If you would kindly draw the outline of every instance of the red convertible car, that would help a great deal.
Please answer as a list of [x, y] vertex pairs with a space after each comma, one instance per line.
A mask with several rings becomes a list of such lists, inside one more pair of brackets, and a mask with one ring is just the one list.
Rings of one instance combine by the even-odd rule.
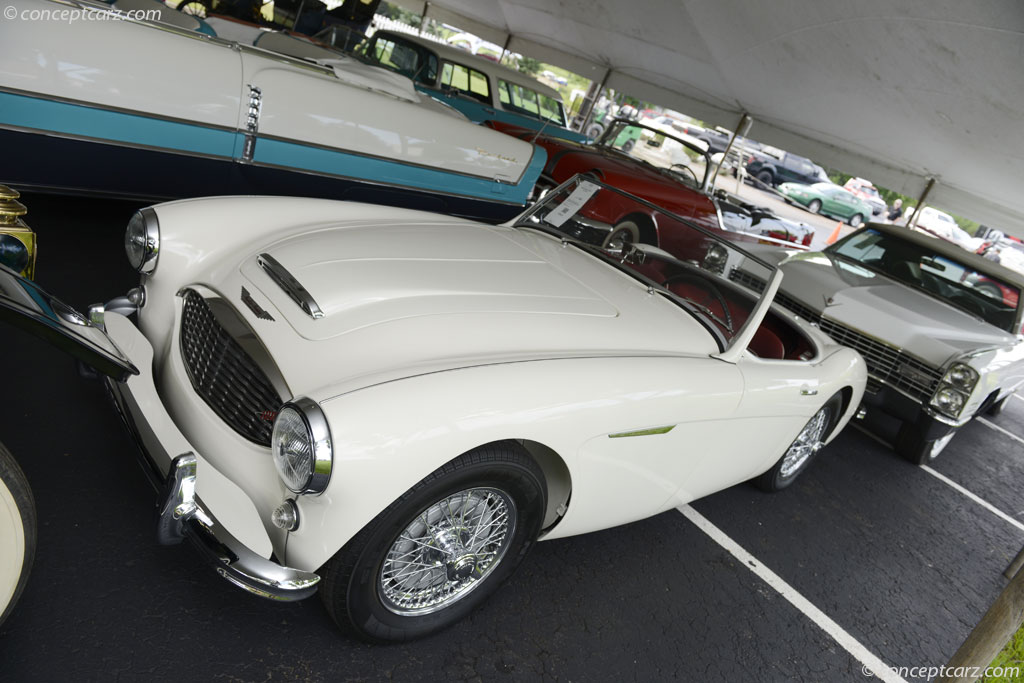
[[[728, 232], [727, 239], [738, 241], [780, 241], [809, 247], [814, 231], [810, 226], [778, 217], [766, 209], [750, 205], [722, 191], [711, 192], [711, 176], [714, 169], [704, 142], [620, 118], [613, 122], [594, 144], [580, 144], [498, 121], [489, 121], [485, 125], [536, 144], [548, 151], [548, 161], [537, 187], [542, 193], [578, 174], [589, 176], [670, 210], [707, 229]], [[602, 247], [618, 240], [662, 246], [668, 236], [662, 234], [653, 213], [638, 213], [634, 209], [627, 213], [620, 207], [602, 205], [593, 217], [605, 233]]]

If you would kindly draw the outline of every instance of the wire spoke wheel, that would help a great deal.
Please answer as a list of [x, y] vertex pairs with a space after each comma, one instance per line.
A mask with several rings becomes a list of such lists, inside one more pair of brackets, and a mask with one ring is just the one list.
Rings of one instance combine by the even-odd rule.
[[780, 473], [783, 478], [787, 478], [799, 470], [823, 445], [824, 436], [830, 422], [830, 412], [827, 406], [817, 412], [805, 426], [786, 452], [781, 463]]
[[471, 488], [450, 495], [434, 503], [414, 517], [393, 541], [381, 565], [378, 580], [379, 597], [387, 610], [400, 615], [421, 615], [441, 610], [462, 598], [479, 585], [498, 565], [507, 552], [516, 527], [517, 509], [510, 494], [495, 488]]

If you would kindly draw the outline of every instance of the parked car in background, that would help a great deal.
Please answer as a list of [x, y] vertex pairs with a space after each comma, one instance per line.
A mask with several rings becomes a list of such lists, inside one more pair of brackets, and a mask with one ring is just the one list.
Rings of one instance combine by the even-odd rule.
[[[175, 197], [237, 193], [345, 197], [497, 220], [510, 218], [522, 208], [544, 164], [544, 153], [534, 146], [473, 125], [458, 112], [416, 92], [409, 79], [343, 57], [323, 65], [194, 32], [120, 16], [112, 21], [24, 22], [4, 33], [4, 48], [0, 53], [0, 140], [8, 158], [19, 161], [4, 165], [0, 181], [27, 187], [141, 197]], [[43, 0], [12, 0], [15, 11], [43, 13], [65, 9], [68, 3]], [[82, 87], [82, 73], [89, 73], [88, 87]]]
[[[161, 492], [157, 536], [166, 545], [188, 539], [229, 583], [262, 597], [298, 601], [320, 590], [326, 609], [342, 628], [369, 641], [398, 641], [429, 635], [467, 616], [509, 577], [538, 540], [575, 535], [641, 519], [749, 479], [768, 491], [788, 487], [856, 412], [867, 378], [862, 357], [770, 304], [780, 278], [775, 267], [670, 213], [658, 211], [658, 222], [675, 224], [677, 254], [646, 245], [594, 248], [577, 237], [591, 230], [594, 210], [614, 204], [652, 209], [645, 201], [580, 177], [551, 192], [517, 219], [501, 227], [395, 208], [300, 198], [228, 197], [180, 201], [143, 209], [130, 220], [124, 241], [131, 264], [142, 273], [140, 288], [81, 317], [5, 267], [0, 269], [0, 312], [50, 339], [79, 340], [80, 352], [106, 356], [113, 399], [144, 450], [144, 469]], [[753, 294], [724, 277], [723, 265], [739, 258], [769, 285], [763, 294]]]
[[[775, 301], [828, 334], [837, 342], [859, 350], [868, 364], [869, 380], [864, 402], [869, 419], [874, 411], [899, 421], [900, 427], [894, 448], [909, 460], [922, 465], [936, 458], [963, 425], [977, 415], [998, 413], [1024, 380], [1024, 346], [1021, 342], [1024, 276], [942, 240], [895, 225], [871, 224], [821, 251], [796, 254], [772, 248], [752, 248], [762, 259], [779, 264], [785, 278]], [[729, 276], [757, 290], [764, 284], [738, 263]]]
[[[634, 121], [615, 119], [597, 142], [586, 146], [496, 122], [490, 125], [509, 134], [534, 141], [546, 150], [550, 159], [538, 184], [538, 194], [567, 180], [577, 174], [586, 174], [638, 196], [694, 221], [705, 229], [721, 231], [743, 225], [742, 221], [723, 222], [719, 207], [710, 187], [712, 167], [708, 153], [701, 141], [685, 139]], [[668, 236], [650, 212], [641, 209], [635, 214], [611, 207], [606, 211], [607, 243], [618, 240], [638, 242], [659, 246]], [[730, 232], [728, 238], [738, 241], [769, 239], [778, 226], [766, 223], [764, 227], [749, 222], [749, 232]], [[798, 245], [803, 243], [804, 234], [795, 232], [792, 236]]]
[[821, 168], [808, 159], [784, 151], [779, 150], [779, 157], [768, 154], [757, 154], [746, 166], [747, 173], [765, 186], [778, 186], [784, 183], [796, 183], [808, 185], [823, 182], [829, 182], [828, 177]]
[[568, 129], [568, 122], [561, 96], [557, 91], [524, 74], [488, 60], [483, 60], [460, 50], [413, 35], [391, 31], [378, 31], [357, 49], [356, 55], [368, 63], [395, 71], [412, 79], [420, 91], [438, 98], [456, 108], [474, 122], [495, 120], [537, 131], [543, 130], [548, 135], [578, 142], [589, 141], [585, 135]]
[[858, 177], [847, 180], [843, 187], [847, 190], [867, 203], [872, 209], [872, 215], [878, 216], [887, 210], [887, 205], [871, 182], [865, 179]]
[[[976, 252], [982, 245], [985, 239], [973, 237], [959, 226], [951, 215], [947, 213], [929, 206], [925, 206], [914, 224], [917, 229], [954, 243], [966, 250]], [[915, 211], [915, 207], [909, 207], [906, 214], [906, 224], [911, 224]]]
[[855, 228], [872, 216], [872, 209], [867, 203], [838, 185], [823, 182], [810, 185], [794, 183], [784, 183], [777, 189], [789, 200], [803, 206], [812, 213], [818, 213], [845, 221]]

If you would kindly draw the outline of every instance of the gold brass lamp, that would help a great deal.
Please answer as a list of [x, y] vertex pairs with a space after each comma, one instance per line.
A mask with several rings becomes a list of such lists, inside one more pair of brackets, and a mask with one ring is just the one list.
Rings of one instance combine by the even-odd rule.
[[37, 245], [35, 232], [20, 218], [27, 213], [27, 208], [18, 201], [21, 193], [6, 186], [0, 185], [0, 263], [11, 268], [27, 279], [34, 279]]

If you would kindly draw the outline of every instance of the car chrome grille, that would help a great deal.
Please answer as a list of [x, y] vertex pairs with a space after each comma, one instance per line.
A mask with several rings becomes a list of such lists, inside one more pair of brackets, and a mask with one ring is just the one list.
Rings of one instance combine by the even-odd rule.
[[896, 388], [921, 401], [927, 401], [934, 392], [942, 375], [941, 371], [932, 367], [896, 348], [826, 318], [822, 318], [819, 323], [820, 329], [838, 343], [856, 350], [862, 354], [872, 376], [891, 386]]
[[220, 418], [240, 435], [252, 442], [269, 447], [271, 442], [272, 420], [283, 401], [264, 372], [229, 333], [221, 326], [204, 297], [192, 290], [185, 290], [181, 322], [180, 341], [182, 359], [194, 389]]
[[[802, 318], [817, 326], [839, 344], [855, 349], [864, 357], [870, 374], [868, 390], [871, 394], [879, 392], [883, 383], [898, 389], [921, 401], [926, 401], [932, 396], [942, 375], [941, 371], [930, 366], [897, 348], [874, 339], [860, 332], [822, 316], [808, 306], [779, 291], [775, 298], [775, 302]], [[734, 269], [729, 274], [729, 279], [758, 292], [762, 292], [766, 285], [765, 281], [742, 270]]]

